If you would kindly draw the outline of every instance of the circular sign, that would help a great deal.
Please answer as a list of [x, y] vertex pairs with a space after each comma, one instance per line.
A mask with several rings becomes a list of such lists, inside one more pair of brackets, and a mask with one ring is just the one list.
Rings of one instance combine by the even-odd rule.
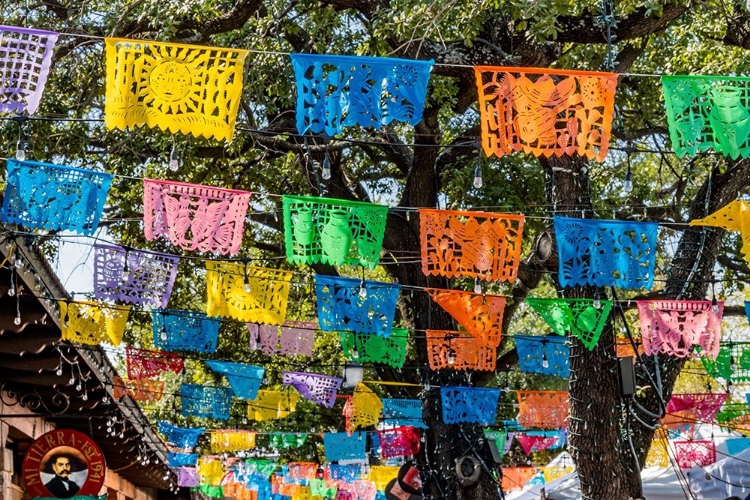
[[30, 496], [49, 497], [63, 499], [81, 495], [97, 495], [103, 486], [106, 469], [103, 453], [91, 438], [80, 432], [67, 429], [60, 429], [45, 433], [36, 440], [29, 449], [22, 464], [22, 473], [27, 492]]

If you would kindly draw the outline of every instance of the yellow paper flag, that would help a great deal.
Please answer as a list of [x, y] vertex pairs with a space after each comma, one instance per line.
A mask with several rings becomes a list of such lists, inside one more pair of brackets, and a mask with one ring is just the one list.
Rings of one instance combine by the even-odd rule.
[[227, 140], [232, 140], [243, 84], [243, 67], [248, 51], [213, 47], [111, 38], [106, 38], [106, 76], [105, 124], [109, 129], [148, 126], [175, 133]]
[[227, 317], [246, 322], [262, 323], [276, 325], [282, 325], [285, 321], [292, 271], [287, 271], [247, 266], [241, 263], [209, 261], [207, 265], [207, 286], [208, 292], [207, 315], [213, 317]]
[[114, 306], [85, 301], [81, 302], [68, 302], [62, 301], [60, 305], [60, 312], [62, 319], [62, 338], [83, 344], [97, 345], [108, 339], [114, 346], [119, 346], [123, 336], [131, 306]]
[[248, 402], [248, 419], [258, 421], [264, 421], [285, 418], [296, 410], [296, 405], [299, 399], [299, 393], [292, 391], [277, 391], [259, 390], [256, 399]]
[[727, 230], [740, 231], [743, 241], [743, 245], [741, 250], [747, 262], [750, 263], [750, 204], [743, 200], [735, 200], [707, 217], [690, 221], [690, 226], [709, 226], [722, 228]]

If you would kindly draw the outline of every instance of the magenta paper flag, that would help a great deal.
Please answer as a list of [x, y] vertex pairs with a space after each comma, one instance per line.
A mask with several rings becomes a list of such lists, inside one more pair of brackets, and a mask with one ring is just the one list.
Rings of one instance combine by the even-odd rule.
[[673, 441], [675, 452], [675, 457], [678, 464], [681, 469], [688, 469], [697, 466], [704, 467], [716, 462], [716, 450], [715, 443], [710, 440], [691, 440], [679, 441]]
[[697, 393], [675, 394], [672, 395], [666, 407], [666, 414], [685, 418], [693, 423], [697, 422], [706, 423], [714, 422], [716, 417], [729, 394], [724, 393]]
[[148, 240], [163, 238], [167, 239], [174, 245], [186, 250], [220, 254], [237, 254], [241, 245], [245, 221], [251, 193], [246, 191], [232, 190], [185, 183], [144, 179], [144, 233]]
[[286, 385], [290, 385], [299, 391], [301, 395], [316, 404], [322, 405], [331, 408], [334, 404], [336, 399], [337, 391], [343, 380], [340, 378], [317, 374], [294, 372], [283, 372], [282, 377], [282, 383]]
[[317, 328], [317, 323], [311, 322], [305, 322], [287, 321], [283, 326], [269, 325], [247, 324], [250, 338], [250, 350], [260, 350], [267, 355], [302, 356], [311, 357], [314, 339], [314, 333]]
[[0, 26], [0, 112], [9, 112], [34, 114], [38, 108], [50, 69], [54, 46], [58, 38], [59, 34], [55, 32], [7, 26]]
[[637, 301], [644, 352], [648, 355], [660, 353], [684, 358], [691, 354], [695, 346], [701, 347], [701, 355], [716, 358], [719, 352], [721, 322], [724, 304], [721, 300], [715, 305], [708, 301], [653, 300], [655, 301]]
[[533, 452], [539, 452], [547, 449], [558, 441], [558, 437], [551, 437], [530, 435], [518, 433], [514, 436], [521, 446], [525, 454], [528, 455]]

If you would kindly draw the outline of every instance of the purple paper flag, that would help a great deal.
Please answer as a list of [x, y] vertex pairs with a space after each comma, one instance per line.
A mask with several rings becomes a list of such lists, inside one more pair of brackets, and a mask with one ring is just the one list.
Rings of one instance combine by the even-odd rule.
[[33, 113], [37, 110], [51, 66], [53, 49], [59, 35], [55, 32], [6, 26], [0, 26], [0, 112]]
[[178, 257], [166, 254], [131, 249], [108, 245], [95, 245], [94, 280], [94, 295], [97, 300], [120, 300], [124, 302], [166, 308], [176, 276]]
[[267, 355], [302, 356], [311, 357], [315, 331], [318, 325], [313, 322], [298, 322], [290, 321], [283, 326], [247, 324], [250, 337], [250, 349], [255, 350], [259, 349]]
[[179, 467], [178, 470], [178, 483], [177, 483], [179, 487], [195, 487], [199, 486], [199, 478], [195, 467]]
[[283, 372], [282, 381], [283, 384], [290, 385], [296, 389], [306, 398], [316, 404], [322, 405], [330, 408], [334, 405], [338, 389], [341, 385], [343, 379], [324, 375], [296, 372]]

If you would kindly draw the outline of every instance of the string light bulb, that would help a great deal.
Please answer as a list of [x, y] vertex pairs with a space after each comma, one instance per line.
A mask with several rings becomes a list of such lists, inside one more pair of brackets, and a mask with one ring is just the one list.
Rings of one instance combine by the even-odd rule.
[[599, 309], [601, 308], [601, 303], [599, 293], [597, 290], [594, 295], [593, 306], [594, 308]]
[[122, 282], [126, 282], [130, 280], [129, 255], [128, 250], [125, 250], [124, 263], [122, 271]]
[[481, 164], [478, 164], [475, 169], [474, 171], [474, 175], [473, 184], [474, 188], [478, 189], [482, 188], [483, 184], [482, 171]]
[[176, 172], [179, 168], [180, 164], [179, 157], [176, 147], [176, 143], [177, 142], [173, 141], [169, 159], [169, 171]]
[[720, 314], [719, 313], [719, 305], [716, 297], [715, 295], [712, 299], [712, 312], [716, 315]]
[[482, 288], [481, 283], [478, 277], [476, 279], [475, 277], [474, 288], [474, 293], [479, 294], [483, 293], [482, 292]]
[[359, 298], [363, 300], [367, 298], [367, 290], [364, 279], [362, 279], [360, 283], [359, 292]]
[[13, 278], [11, 278], [10, 286], [8, 292], [8, 296], [11, 297], [15, 296], [16, 295], [16, 291], [15, 284]]
[[17, 311], [17, 313], [14, 319], [14, 325], [18, 326], [20, 325], [22, 321], [21, 317], [20, 312]]
[[447, 363], [450, 365], [454, 365], [455, 363], [456, 354], [454, 349], [450, 348], [447, 353]]
[[549, 368], [549, 362], [545, 352], [542, 355], [542, 367], [546, 369], [547, 368]]
[[329, 155], [327, 148], [326, 149], [324, 157], [322, 164], [321, 175], [324, 180], [328, 180], [331, 179], [331, 163]]
[[631, 193], [633, 189], [632, 172], [630, 158], [630, 154], [634, 150], [631, 143], [628, 143], [626, 148], [627, 156], [627, 169], [623, 186], [623, 192], [626, 196]]
[[25, 149], [26, 147], [26, 143], [23, 139], [19, 139], [16, 145], [15, 158], [20, 161], [25, 161], [26, 159], [26, 153]]

